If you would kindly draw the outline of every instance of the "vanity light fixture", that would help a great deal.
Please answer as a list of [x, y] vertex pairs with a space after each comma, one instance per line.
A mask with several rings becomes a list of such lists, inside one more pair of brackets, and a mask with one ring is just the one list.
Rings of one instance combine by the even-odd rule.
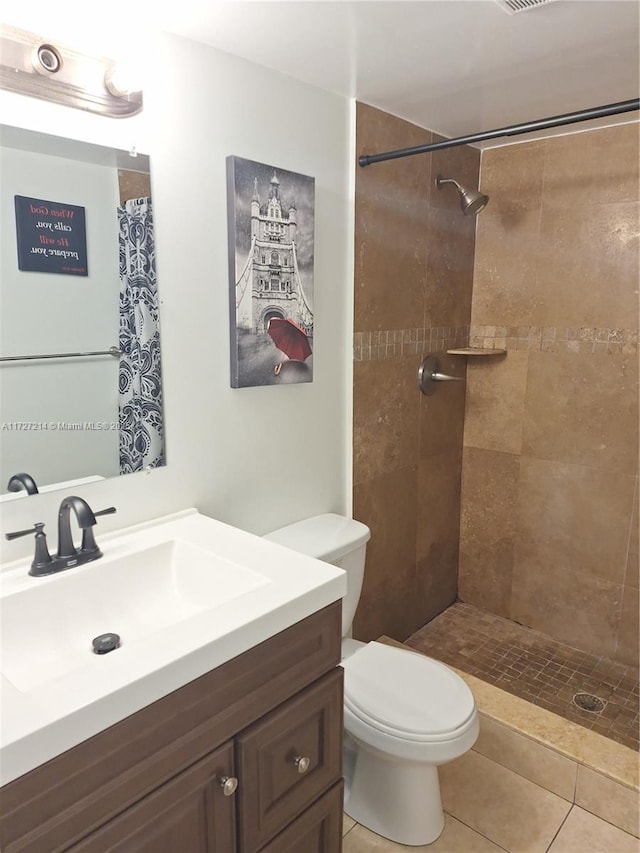
[[105, 74], [105, 86], [111, 94], [119, 98], [126, 97], [142, 90], [135, 78], [135, 74], [133, 70], [120, 63], [111, 67]]
[[103, 57], [87, 55], [60, 43], [51, 43], [37, 34], [0, 24], [0, 87], [19, 94], [31, 96], [110, 117], [127, 117], [140, 112], [143, 106], [141, 89], [134, 89], [132, 81], [124, 76], [114, 60]]

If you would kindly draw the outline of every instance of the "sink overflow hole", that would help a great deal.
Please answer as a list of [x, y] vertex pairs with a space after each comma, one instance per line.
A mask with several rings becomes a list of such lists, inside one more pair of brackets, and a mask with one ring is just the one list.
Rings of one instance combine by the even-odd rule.
[[573, 703], [578, 707], [586, 711], [597, 714], [602, 712], [606, 706], [606, 702], [593, 694], [579, 692], [574, 695], [572, 699]]

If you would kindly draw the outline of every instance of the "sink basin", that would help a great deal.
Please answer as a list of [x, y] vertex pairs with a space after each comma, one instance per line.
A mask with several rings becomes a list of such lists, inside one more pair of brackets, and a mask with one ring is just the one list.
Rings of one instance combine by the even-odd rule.
[[[113, 533], [95, 532], [104, 557], [43, 578], [29, 576], [30, 558], [0, 565], [0, 786], [14, 779], [210, 671], [341, 598], [346, 592], [345, 573], [339, 569], [188, 509]], [[92, 640], [103, 634], [119, 634], [121, 645], [103, 654], [93, 653]]]
[[86, 665], [101, 666], [101, 656], [93, 653], [92, 640], [100, 634], [115, 633], [119, 635], [122, 648], [138, 641], [161, 644], [172, 644], [171, 627], [206, 611], [212, 611], [269, 582], [267, 578], [237, 564], [233, 564], [185, 541], [172, 540], [105, 562], [103, 559], [52, 577], [52, 583], [34, 587], [5, 597], [2, 602], [2, 673], [18, 690], [27, 691]]

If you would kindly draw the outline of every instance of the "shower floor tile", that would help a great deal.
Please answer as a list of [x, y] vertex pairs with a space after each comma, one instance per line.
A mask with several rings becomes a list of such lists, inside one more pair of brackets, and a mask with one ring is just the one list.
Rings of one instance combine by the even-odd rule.
[[[405, 640], [406, 645], [485, 681], [633, 749], [638, 750], [640, 738], [638, 711], [640, 700], [638, 672], [632, 668], [565, 645], [541, 633], [480, 610], [468, 604], [457, 602]], [[574, 695], [584, 693], [598, 698], [603, 706], [600, 711], [585, 710], [574, 703]]]

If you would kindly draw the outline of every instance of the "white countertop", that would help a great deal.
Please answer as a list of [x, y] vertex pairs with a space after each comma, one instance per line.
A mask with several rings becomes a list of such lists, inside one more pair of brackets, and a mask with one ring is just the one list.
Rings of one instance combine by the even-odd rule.
[[[98, 561], [41, 578], [28, 576], [30, 559], [5, 565], [0, 573], [0, 615], [4, 598], [33, 590], [37, 585], [50, 584], [54, 593], [62, 577], [88, 569], [109, 572], [110, 563], [158, 543], [181, 540], [213, 553], [222, 560], [261, 575], [265, 580], [260, 586], [231, 601], [192, 616], [159, 631], [121, 646], [116, 652], [104, 655], [87, 654], [87, 661], [72, 671], [20, 690], [4, 673], [0, 656], [0, 784], [7, 783], [285, 629], [346, 595], [346, 577], [344, 571], [198, 513], [194, 508], [97, 538], [104, 556]], [[12, 642], [3, 629], [2, 644]]]

